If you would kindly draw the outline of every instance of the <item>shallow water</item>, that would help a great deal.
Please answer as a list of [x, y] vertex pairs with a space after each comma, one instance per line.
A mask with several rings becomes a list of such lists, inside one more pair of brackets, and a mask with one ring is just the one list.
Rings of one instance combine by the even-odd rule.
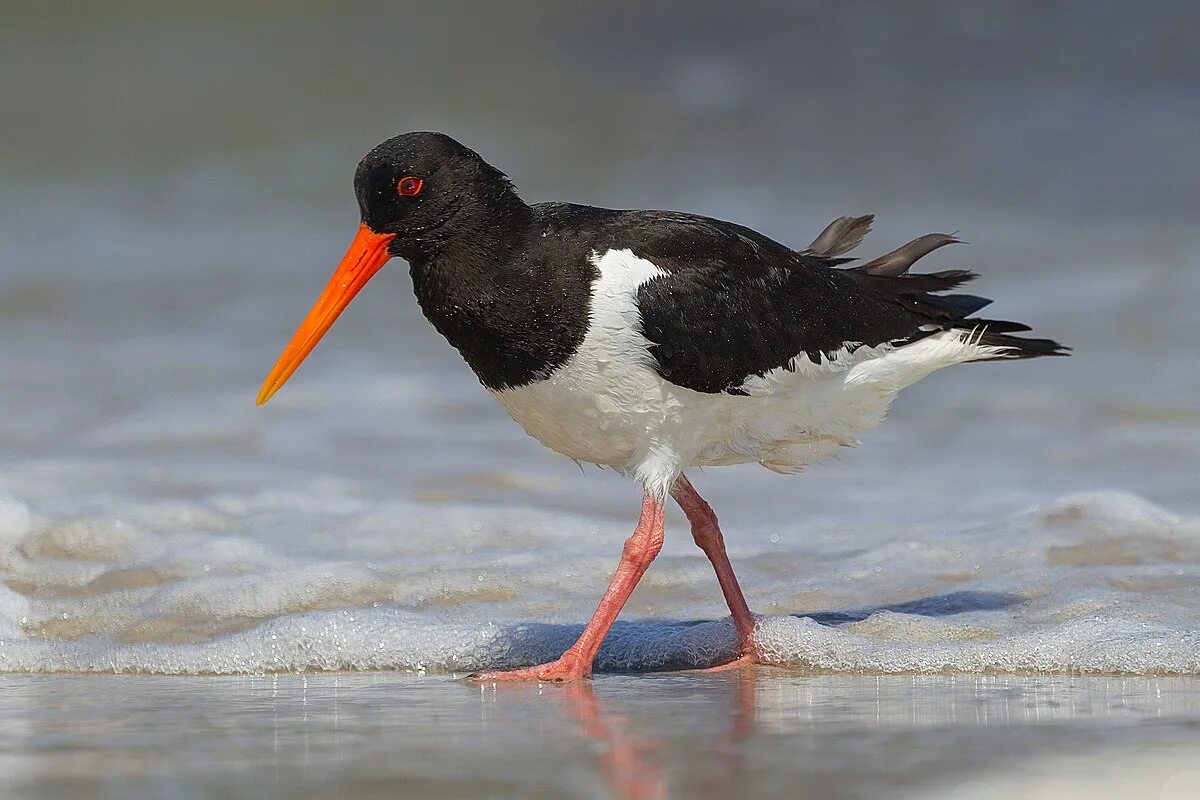
[[[184, 15], [135, 5], [67, 20], [16, 9], [0, 50], [12, 68], [39, 64], [39, 89], [6, 83], [4, 105], [21, 110], [27, 125], [7, 128], [4, 194], [17, 212], [0, 216], [0, 449], [0, 669], [29, 671], [254, 672], [319, 668], [467, 669], [552, 655], [587, 617], [636, 514], [636, 490], [617, 475], [576, 467], [533, 443], [503, 415], [416, 310], [401, 263], [381, 274], [282, 394], [261, 410], [251, 402], [259, 381], [328, 273], [355, 222], [348, 179], [361, 149], [400, 127], [450, 129], [508, 169], [529, 197], [688, 208], [728, 216], [801, 244], [836, 214], [874, 210], [880, 217], [868, 253], [927, 230], [957, 229], [974, 244], [934, 255], [940, 266], [976, 266], [1000, 316], [1025, 320], [1078, 349], [1073, 358], [949, 369], [906, 392], [886, 424], [838, 463], [786, 479], [756, 468], [717, 469], [693, 477], [718, 510], [753, 607], [767, 616], [761, 639], [779, 663], [834, 671], [1069, 671], [1187, 675], [1200, 671], [1200, 509], [1196, 497], [1200, 426], [1196, 248], [1197, 166], [1156, 147], [1200, 119], [1194, 51], [1175, 51], [1166, 15], [1141, 19], [1116, 65], [1087, 60], [1104, 41], [1107, 8], [1058, 45], [1075, 66], [1039, 55], [1021, 72], [999, 57], [1010, 40], [1036, 41], [1060, 19], [944, 11], [930, 30], [914, 31], [905, 17], [847, 7], [825, 21], [834, 30], [878, 31], [878, 43], [829, 74], [821, 50], [789, 49], [773, 31], [802, 28], [808, 17], [763, 6], [738, 24], [759, 34], [701, 56], [709, 10], [670, 26], [654, 12], [621, 19], [590, 11], [544, 17], [532, 5], [473, 19], [409, 8], [405, 19], [427, 34], [401, 55], [381, 46], [390, 36], [319, 8], [297, 7], [284, 21], [232, 6]], [[728, 653], [730, 633], [711, 573], [673, 515], [668, 543], [602, 657], [602, 668], [640, 670], [708, 663]], [[332, 39], [356, 42], [355, 61], [321, 65], [309, 51]], [[862, 103], [887, 111], [896, 136], [867, 138]], [[369, 124], [349, 111], [384, 96], [405, 101]], [[489, 113], [486, 101], [519, 96], [556, 102], [569, 118], [536, 103]], [[1105, 129], [1111, 104], [1137, 96], [1142, 113]], [[973, 66], [930, 84], [932, 54]], [[462, 62], [430, 43], [470, 28]], [[1090, 134], [1063, 150], [1061, 107]], [[811, 94], [822, 114], [763, 113]], [[638, 125], [614, 139], [610, 115], [637, 109]], [[490, 60], [505, 36], [527, 36], [529, 48]], [[1098, 162], [1122, 192], [1091, 192]], [[847, 139], [821, 127], [834, 118], [861, 132]], [[69, 47], [76, 60], [44, 61], [46, 46]], [[894, 85], [873, 91], [865, 81], [887, 68]], [[639, 35], [660, 37], [657, 56], [635, 45]], [[389, 75], [387, 87], [362, 86], [365, 74]], [[914, 37], [924, 49], [891, 68]], [[1134, 145], [1143, 153], [1136, 165], [1115, 157]], [[469, 86], [481, 104], [449, 103]], [[421, 61], [421, 74], [397, 68], [397, 59]], [[623, 59], [594, 42], [623, 41]], [[589, 30], [578, 50], [560, 44]], [[633, 81], [640, 61], [655, 78]], [[527, 78], [517, 95], [505, 78]]]
[[[767, 678], [753, 694], [779, 717], [851, 726], [936, 695], [935, 727], [872, 732], [855, 753], [931, 752], [915, 769], [914, 791], [1019, 762], [1048, 775], [1061, 768], [1103, 785], [1105, 770], [1070, 766], [1089, 747], [1131, 758], [1156, 781], [1195, 722], [1104, 724], [1109, 708], [1163, 691], [1192, 699], [1200, 664], [1200, 376], [1199, 251], [1200, 161], [1189, 155], [1200, 122], [1195, 7], [1164, 3], [1132, 19], [1122, 4], [1089, 4], [1088, 13], [956, 3], [913, 12], [846, 3], [825, 12], [751, 4], [734, 21], [716, 5], [629, 13], [528, 3], [482, 8], [367, 3], [355, 9], [229, 4], [183, 10], [132, 2], [64, 18], [25, 4], [2, 10], [0, 74], [28, 79], [0, 81], [0, 466], [0, 670], [12, 673], [124, 673], [124, 679], [6, 676], [4, 702], [24, 703], [36, 733], [38, 697], [66, 697], [57, 724], [69, 732], [93, 714], [120, 718], [145, 695], [144, 745], [179, 703], [198, 714], [214, 702], [242, 720], [269, 709], [266, 686], [285, 686], [286, 737], [308, 735], [295, 718], [302, 677], [151, 680], [126, 673], [262, 673], [353, 669], [424, 671], [428, 677], [311, 676], [323, 693], [342, 686], [360, 710], [376, 692], [480, 726], [505, 700], [477, 701], [448, 674], [551, 657], [568, 644], [597, 599], [636, 515], [637, 489], [612, 473], [577, 468], [523, 436], [418, 314], [402, 263], [378, 276], [282, 393], [261, 410], [252, 405], [260, 381], [336, 262], [356, 223], [349, 179], [363, 150], [401, 129], [438, 128], [456, 135], [508, 171], [528, 198], [695, 210], [743, 222], [799, 246], [838, 214], [876, 212], [868, 255], [930, 230], [957, 230], [972, 244], [931, 255], [930, 267], [975, 267], [996, 316], [1021, 320], [1077, 348], [1072, 358], [948, 369], [904, 393], [886, 424], [836, 463], [785, 479], [755, 468], [715, 469], [692, 477], [720, 513], [767, 652], [790, 671]], [[728, 655], [733, 637], [711, 572], [672, 513], [666, 546], [601, 653], [602, 672], [646, 672], [717, 662]], [[1032, 745], [991, 724], [958, 742], [963, 720], [941, 702], [947, 685], [996, 698], [1082, 685], [1091, 711], [1063, 723], [1076, 750], [1054, 751], [1057, 724], [1033, 726]], [[893, 780], [835, 754], [867, 728], [824, 744], [794, 722], [777, 741], [744, 752], [764, 786], [785, 786], [824, 759], [864, 782]], [[730, 722], [706, 682], [604, 676], [595, 692], [624, 715], [650, 696], [639, 731], [691, 701]], [[245, 771], [212, 778], [147, 762], [128, 779], [253, 793], [238, 777], [277, 780], [257, 738]], [[539, 715], [548, 747], [569, 713], [529, 699], [512, 716]], [[486, 737], [452, 757], [501, 764], [514, 754]], [[46, 779], [45, 760], [21, 737], [5, 757]], [[96, 741], [74, 764], [79, 776], [112, 754]], [[217, 728], [198, 723], [189, 746], [223, 748]], [[567, 759], [545, 786], [598, 768]], [[1116, 679], [981, 677], [1030, 673], [1123, 675]], [[319, 747], [335, 781], [338, 773], [335, 732]], [[360, 716], [345, 735], [360, 744], [377, 723]], [[818, 714], [788, 693], [827, 692]], [[274, 786], [310, 787], [285, 769]], [[432, 786], [451, 768], [434, 760]], [[295, 765], [299, 739], [281, 744]]]
[[1037, 677], [806, 677], [751, 672], [713, 676], [607, 676], [576, 686], [480, 688], [440, 677], [373, 674], [211, 678], [11, 677], [0, 695], [0, 792], [12, 798], [175, 797], [534, 798], [780, 797], [865, 798], [1155, 798], [1184, 800], [1200, 793], [1200, 693], [1196, 680]]

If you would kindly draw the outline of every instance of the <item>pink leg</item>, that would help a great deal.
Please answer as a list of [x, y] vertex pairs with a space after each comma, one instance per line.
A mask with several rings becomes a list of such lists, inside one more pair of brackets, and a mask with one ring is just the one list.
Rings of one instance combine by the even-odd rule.
[[738, 666], [755, 661], [754, 627], [755, 623], [726, 552], [717, 518], [711, 507], [696, 491], [685, 476], [679, 475], [672, 488], [672, 494], [689, 520], [695, 541], [712, 563], [740, 639], [740, 657], [730, 664], [715, 669], [720, 669], [730, 666]]
[[625, 542], [618, 567], [599, 605], [577, 641], [558, 660], [527, 668], [505, 671], [476, 673], [470, 677], [477, 681], [532, 680], [561, 682], [584, 678], [591, 674], [593, 662], [605, 636], [640, 579], [663, 546], [664, 534], [663, 528], [664, 502], [647, 495], [644, 499], [639, 522], [631, 537]]

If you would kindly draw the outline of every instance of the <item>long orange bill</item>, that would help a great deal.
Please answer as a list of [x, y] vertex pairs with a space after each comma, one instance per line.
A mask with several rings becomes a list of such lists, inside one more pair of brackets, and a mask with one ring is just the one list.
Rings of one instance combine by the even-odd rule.
[[395, 234], [379, 234], [362, 224], [348, 250], [318, 299], [280, 356], [264, 383], [257, 398], [257, 404], [261, 405], [271, 398], [291, 376], [356, 295], [392, 256], [387, 249]]

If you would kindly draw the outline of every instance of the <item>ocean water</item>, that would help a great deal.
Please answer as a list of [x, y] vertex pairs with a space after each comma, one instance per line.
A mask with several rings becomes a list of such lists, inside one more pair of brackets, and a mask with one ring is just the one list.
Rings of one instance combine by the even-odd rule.
[[[652, 11], [631, 19], [588, 10], [545, 17], [532, 6], [474, 16], [409, 9], [426, 34], [401, 53], [387, 46], [399, 20], [370, 31], [315, 6], [278, 18], [230, 6], [184, 14], [132, 5], [69, 20], [18, 8], [2, 36], [6, 72], [38, 75], [33, 83], [5, 82], [0, 101], [23, 124], [5, 128], [0, 277], [0, 670], [22, 672], [250, 673], [362, 669], [461, 672], [552, 658], [571, 641], [602, 591], [640, 501], [632, 483], [546, 452], [505, 418], [417, 311], [402, 262], [386, 269], [272, 404], [254, 408], [256, 387], [338, 258], [356, 223], [349, 178], [360, 152], [399, 129], [438, 127], [459, 136], [509, 172], [529, 198], [696, 210], [737, 220], [800, 246], [838, 214], [875, 211], [879, 223], [864, 252], [872, 255], [928, 230], [957, 230], [970, 243], [931, 256], [930, 267], [976, 267], [997, 316], [1022, 320], [1076, 348], [1073, 358], [961, 367], [934, 375], [902, 396], [888, 422], [838, 463], [785, 479], [756, 468], [716, 469], [692, 477], [718, 510], [771, 661], [795, 670], [842, 673], [1088, 673], [1152, 676], [1200, 673], [1200, 374], [1196, 211], [1200, 168], [1179, 149], [1200, 122], [1195, 51], [1178, 44], [1165, 13], [1137, 21], [1114, 63], [1092, 61], [1119, 9], [1103, 7], [1050, 55], [1036, 48], [1063, 18], [948, 9], [925, 31], [903, 15], [848, 6], [827, 19], [759, 7], [720, 49], [699, 47], [719, 12], [700, 8], [680, 26]], [[599, 670], [636, 672], [708, 665], [728, 656], [733, 639], [714, 578], [675, 514], [666, 546], [601, 653]], [[875, 36], [869, 48], [847, 33], [815, 48], [792, 50], [776, 31], [808, 25]], [[354, 42], [355, 58], [330, 65], [310, 53], [329, 40]], [[498, 61], [502, 41], [530, 24], [543, 34]], [[1022, 70], [1009, 70], [1002, 53], [1018, 39], [1033, 53]], [[836, 44], [857, 55], [835, 71], [824, 65]], [[463, 61], [435, 46], [460, 37]], [[881, 86], [876, 77], [898, 58], [905, 66]], [[68, 48], [76, 59], [47, 61], [46, 48]], [[934, 56], [972, 66], [947, 75]]]
[[474, 687], [439, 675], [348, 673], [164, 679], [152, 676], [6, 676], [0, 699], [0, 790], [6, 797], [47, 799], [157, 797], [416, 798], [704, 798], [710, 800], [745, 797], [912, 798], [1079, 800], [1094, 798], [1192, 800], [1200, 791], [1196, 722], [1200, 707], [1192, 679], [975, 676], [799, 676], [748, 671], [738, 675], [609, 675], [567, 686]]

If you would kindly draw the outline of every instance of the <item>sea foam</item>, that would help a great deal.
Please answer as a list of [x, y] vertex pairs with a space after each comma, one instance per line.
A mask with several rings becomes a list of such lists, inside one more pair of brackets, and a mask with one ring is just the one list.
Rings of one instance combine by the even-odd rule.
[[[129, 520], [102, 518], [41, 519], [15, 498], [0, 495], [0, 670], [37, 672], [250, 673], [320, 670], [427, 670], [465, 672], [553, 659], [573, 641], [603, 588], [626, 530], [621, 525], [545, 510], [397, 504], [343, 510], [341, 537], [298, 536], [275, 546], [212, 525], [218, 500]], [[1128, 493], [1077, 494], [963, 530], [910, 526], [902, 530], [788, 532], [759, 547], [737, 546], [737, 531], [729, 531], [733, 556], [760, 619], [756, 638], [767, 661], [803, 671], [865, 673], [1013, 672], [1200, 675], [1200, 526]], [[602, 671], [644, 671], [709, 666], [731, 657], [737, 641], [706, 563], [678, 529], [610, 635], [596, 665]], [[438, 534], [425, 548], [415, 536], [432, 529]]]

